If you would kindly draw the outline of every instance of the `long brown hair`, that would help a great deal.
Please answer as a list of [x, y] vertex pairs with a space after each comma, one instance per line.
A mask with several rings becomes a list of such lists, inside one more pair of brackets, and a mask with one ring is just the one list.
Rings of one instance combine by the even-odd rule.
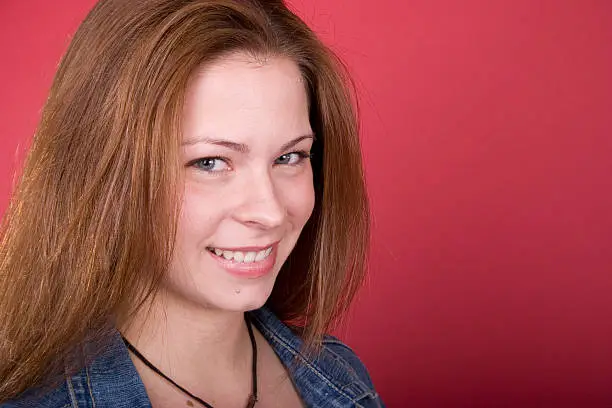
[[102, 0], [93, 8], [76, 33], [58, 69], [22, 175], [2, 224], [0, 250], [0, 403], [52, 377], [77, 368], [85, 360], [73, 359], [84, 342], [103, 338], [111, 327], [123, 324], [157, 289], [171, 258], [178, 211], [180, 170], [177, 164], [183, 98], [188, 79], [197, 67], [230, 52], [242, 51], [261, 56], [283, 55], [295, 61], [303, 74], [310, 98], [311, 124], [317, 137], [313, 166], [316, 200], [314, 212], [279, 276], [267, 305], [282, 319], [302, 328], [298, 330], [308, 346], [319, 345], [322, 334], [348, 307], [364, 277], [369, 232], [369, 221], [352, 87], [341, 62], [316, 37], [310, 29], [279, 0]]

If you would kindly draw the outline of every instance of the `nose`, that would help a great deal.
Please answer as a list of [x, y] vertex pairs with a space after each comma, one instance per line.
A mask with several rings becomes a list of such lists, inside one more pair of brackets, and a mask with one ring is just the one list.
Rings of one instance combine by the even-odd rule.
[[286, 216], [286, 209], [281, 200], [270, 174], [266, 171], [257, 174], [253, 173], [246, 179], [241, 193], [242, 197], [241, 203], [236, 209], [233, 216], [241, 223], [264, 229], [269, 229], [281, 226]]

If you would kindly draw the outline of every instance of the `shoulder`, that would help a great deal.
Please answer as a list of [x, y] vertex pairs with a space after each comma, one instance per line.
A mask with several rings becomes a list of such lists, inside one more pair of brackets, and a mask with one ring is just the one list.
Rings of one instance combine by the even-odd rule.
[[324, 336], [319, 352], [311, 353], [305, 350], [301, 337], [284, 324], [269, 310], [264, 308], [251, 312], [255, 324], [284, 364], [289, 370], [297, 387], [309, 405], [317, 406], [324, 400], [329, 406], [346, 407], [383, 407], [384, 405], [376, 391], [366, 367], [354, 351], [348, 346], [337, 338], [332, 336]]
[[73, 406], [71, 400], [66, 381], [54, 389], [48, 390], [43, 390], [35, 388], [30, 389], [15, 399], [4, 403], [0, 403], [0, 408], [24, 408], [28, 407], [55, 408], [68, 408]]
[[109, 345], [89, 364], [73, 375], [67, 376], [63, 382], [54, 388], [42, 390], [36, 387], [28, 390], [16, 399], [0, 405], [0, 408], [24, 408], [28, 407], [55, 408], [83, 407], [142, 408], [150, 408], [151, 406], [143, 384], [129, 356], [127, 349], [122, 341], [119, 333], [115, 331]]
[[291, 349], [293, 355], [298, 354], [309, 362], [312, 363], [316, 362], [325, 366], [325, 368], [332, 368], [337, 367], [338, 370], [347, 370], [349, 374], [352, 374], [373, 390], [373, 384], [369, 374], [364, 364], [353, 350], [347, 345], [336, 337], [329, 335], [325, 335], [322, 342], [322, 346], [321, 355], [314, 359], [300, 353], [300, 350], [302, 345], [301, 338], [291, 330], [283, 323], [268, 309], [265, 307], [250, 313], [254, 317], [256, 324], [264, 336], [269, 341], [276, 345]]

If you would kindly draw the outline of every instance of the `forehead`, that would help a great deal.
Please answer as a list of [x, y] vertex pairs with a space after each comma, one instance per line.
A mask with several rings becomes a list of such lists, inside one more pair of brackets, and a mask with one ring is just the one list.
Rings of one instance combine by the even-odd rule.
[[265, 134], [300, 133], [308, 133], [310, 129], [308, 118], [308, 103], [306, 89], [302, 75], [296, 63], [285, 57], [256, 58], [242, 53], [237, 53], [220, 58], [214, 62], [201, 67], [192, 77], [187, 90], [184, 111], [184, 134], [186, 139], [205, 135], [211, 137], [227, 137], [241, 139]]

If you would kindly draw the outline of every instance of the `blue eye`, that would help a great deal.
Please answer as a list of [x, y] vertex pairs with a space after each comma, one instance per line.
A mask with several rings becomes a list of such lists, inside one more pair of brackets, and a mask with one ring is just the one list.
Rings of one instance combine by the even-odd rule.
[[204, 158], [198, 159], [192, 162], [192, 165], [198, 169], [203, 171], [212, 173], [217, 172], [222, 172], [228, 170], [229, 166], [225, 159], [217, 157], [208, 157]]
[[301, 151], [299, 152], [295, 152], [289, 153], [282, 155], [275, 160], [275, 164], [288, 165], [296, 165], [300, 164], [303, 160], [308, 159], [311, 157], [310, 153], [305, 151]]

